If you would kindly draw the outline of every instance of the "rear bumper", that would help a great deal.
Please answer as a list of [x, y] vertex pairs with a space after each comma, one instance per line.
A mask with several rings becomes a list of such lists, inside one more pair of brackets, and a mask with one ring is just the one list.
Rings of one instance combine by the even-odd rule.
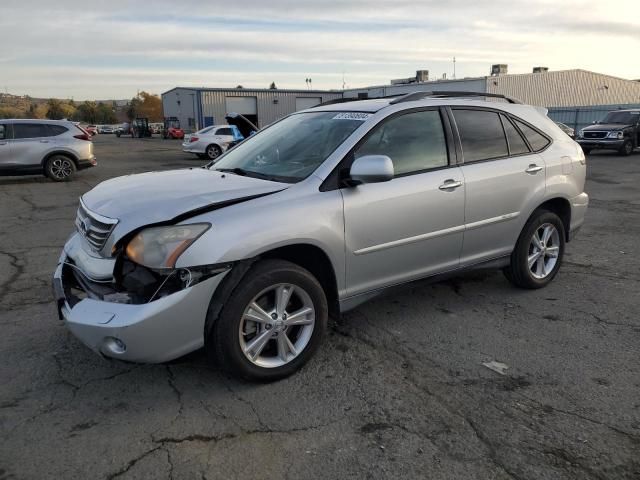
[[183, 152], [197, 154], [204, 154], [205, 150], [203, 146], [196, 143], [184, 143], [182, 144], [183, 150]]
[[569, 240], [573, 239], [584, 223], [585, 217], [589, 202], [588, 194], [584, 193], [570, 199], [571, 211], [571, 220], [569, 232]]
[[91, 155], [89, 158], [85, 159], [79, 159], [77, 163], [77, 167], [79, 171], [80, 170], [97, 166], [97, 161], [95, 155]]
[[617, 140], [619, 139], [578, 139], [576, 140], [583, 148], [596, 149], [611, 149], [618, 150], [623, 146], [625, 139]]

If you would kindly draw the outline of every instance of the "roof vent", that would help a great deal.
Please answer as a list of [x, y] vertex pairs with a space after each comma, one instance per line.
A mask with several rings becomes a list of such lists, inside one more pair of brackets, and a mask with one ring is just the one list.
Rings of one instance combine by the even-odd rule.
[[534, 67], [533, 69], [533, 73], [544, 73], [548, 72], [549, 68], [547, 67]]
[[491, 68], [491, 76], [506, 75], [508, 72], [508, 65], [506, 64], [493, 64]]

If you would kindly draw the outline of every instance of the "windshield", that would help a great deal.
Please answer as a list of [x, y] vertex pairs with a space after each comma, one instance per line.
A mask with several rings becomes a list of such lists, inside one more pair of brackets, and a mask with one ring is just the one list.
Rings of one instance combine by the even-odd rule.
[[603, 123], [626, 124], [636, 124], [640, 117], [640, 112], [609, 112], [606, 116], [602, 122]]
[[250, 137], [228, 152], [211, 168], [222, 171], [229, 171], [237, 174], [278, 181], [294, 183], [304, 179], [323, 163], [336, 148], [367, 119], [371, 114], [343, 112], [310, 112], [291, 115]]

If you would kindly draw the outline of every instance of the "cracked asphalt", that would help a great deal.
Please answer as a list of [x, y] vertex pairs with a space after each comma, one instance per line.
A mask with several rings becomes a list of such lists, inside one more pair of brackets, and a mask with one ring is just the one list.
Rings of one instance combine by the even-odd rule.
[[[640, 153], [625, 158], [602, 152], [589, 156], [587, 191], [592, 198], [585, 227], [569, 246], [562, 269], [549, 288], [528, 292], [512, 288], [499, 272], [471, 273], [437, 285], [421, 282], [395, 290], [332, 322], [328, 337], [314, 359], [299, 374], [270, 385], [247, 384], [225, 377], [198, 352], [165, 365], [132, 365], [101, 359], [78, 342], [57, 318], [49, 282], [60, 251], [72, 228], [78, 196], [101, 181], [122, 174], [199, 165], [203, 162], [181, 152], [179, 142], [99, 136], [95, 141], [99, 167], [79, 173], [72, 183], [56, 184], [39, 177], [0, 177], [0, 480], [60, 478], [130, 479], [415, 478], [452, 479], [640, 479], [640, 162]], [[481, 365], [493, 359], [509, 366], [504, 376]]]

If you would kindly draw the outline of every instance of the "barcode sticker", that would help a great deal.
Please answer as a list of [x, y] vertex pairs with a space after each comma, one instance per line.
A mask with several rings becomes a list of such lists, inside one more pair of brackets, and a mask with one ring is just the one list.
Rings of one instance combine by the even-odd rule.
[[336, 115], [331, 119], [355, 120], [360, 121], [365, 121], [373, 115], [371, 113], [355, 112], [343, 112]]

